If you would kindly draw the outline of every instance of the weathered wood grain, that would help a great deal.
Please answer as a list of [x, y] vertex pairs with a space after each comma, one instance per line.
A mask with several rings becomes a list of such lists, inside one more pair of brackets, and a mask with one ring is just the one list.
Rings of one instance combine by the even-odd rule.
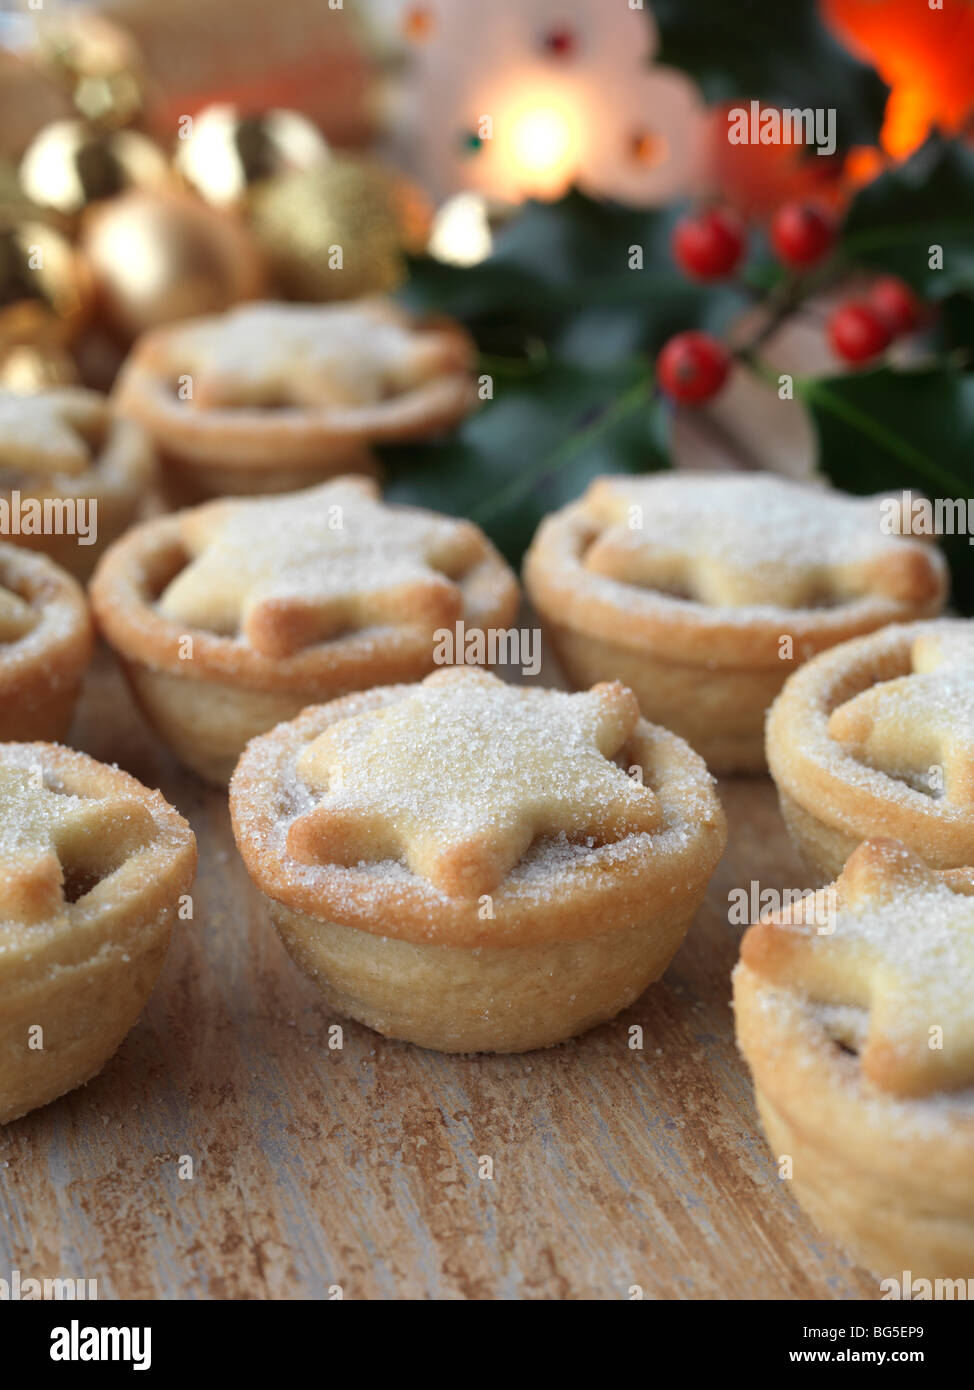
[[[734, 1046], [728, 984], [741, 929], [728, 925], [727, 893], [736, 884], [803, 886], [766, 780], [728, 782], [721, 788], [732, 837], [703, 909], [668, 974], [617, 1021], [561, 1048], [517, 1057], [448, 1058], [384, 1039], [349, 1021], [335, 1018], [290, 962], [256, 901], [233, 845], [225, 797], [180, 772], [141, 723], [108, 656], [102, 656], [88, 685], [74, 735], [77, 745], [159, 787], [193, 822], [202, 852], [193, 923], [183, 924], [144, 1017], [102, 1074], [86, 1087], [0, 1131], [0, 1275], [97, 1277], [101, 1298], [325, 1298], [336, 1284], [347, 1298], [620, 1299], [638, 1284], [647, 1298], [793, 1298], [876, 1297], [876, 1281], [851, 1266], [803, 1217], [778, 1177], [756, 1122], [749, 1081]], [[343, 1024], [344, 1049], [329, 1049], [329, 1026]], [[643, 1051], [628, 1047], [633, 1023], [644, 1028]], [[180, 1179], [179, 1156], [191, 1155], [196, 1176]], [[493, 1179], [477, 1176], [481, 1156], [493, 1159]]]

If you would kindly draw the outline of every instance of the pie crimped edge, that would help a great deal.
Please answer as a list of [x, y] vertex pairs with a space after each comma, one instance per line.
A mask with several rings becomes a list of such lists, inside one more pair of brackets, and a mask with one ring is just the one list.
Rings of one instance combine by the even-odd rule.
[[[0, 750], [0, 759], [34, 771], [41, 769], [46, 787], [84, 797], [120, 796], [144, 810], [156, 828], [153, 839], [135, 849], [74, 902], [65, 902], [63, 916], [20, 923], [0, 918], [0, 1002], [0, 1123], [5, 1123], [91, 1079], [111, 1057], [139, 1015], [160, 971], [171, 936], [179, 898], [190, 889], [197, 862], [196, 839], [186, 820], [156, 791], [150, 790], [131, 775], [61, 745], [39, 742], [6, 743]], [[39, 1023], [45, 1029], [45, 1047], [37, 1052], [27, 1048], [28, 1030]]]
[[288, 407], [283, 409], [233, 408], [190, 410], [174, 395], [172, 379], [178, 359], [177, 344], [185, 326], [176, 324], [142, 335], [122, 370], [113, 395], [119, 410], [142, 424], [165, 452], [190, 463], [245, 476], [278, 471], [291, 466], [311, 466], [318, 477], [339, 471], [344, 461], [370, 443], [415, 437], [445, 429], [467, 414], [476, 401], [472, 372], [474, 353], [472, 342], [460, 325], [449, 319], [414, 320], [390, 303], [367, 301], [367, 308], [399, 323], [411, 323], [418, 341], [422, 341], [430, 376], [409, 390], [363, 406]]
[[94, 631], [86, 597], [78, 582], [46, 556], [0, 541], [0, 585], [23, 599], [36, 614], [36, 624], [12, 642], [0, 642], [0, 741], [27, 739], [53, 739], [64, 735], [70, 722], [81, 681], [93, 651]]
[[402, 684], [366, 691], [306, 709], [297, 718], [252, 741], [242, 755], [231, 784], [230, 803], [238, 845], [252, 879], [267, 896], [314, 916], [369, 932], [416, 943], [471, 947], [520, 945], [574, 940], [605, 930], [608, 905], [617, 925], [633, 924], [672, 908], [675, 888], [690, 895], [707, 882], [725, 841], [724, 819], [711, 777], [701, 759], [676, 735], [640, 719], [625, 752], [630, 763], [639, 763], [662, 808], [663, 829], [591, 850], [569, 870], [554, 870], [545, 886], [503, 886], [493, 894], [494, 919], [480, 920], [476, 901], [448, 897], [403, 867], [387, 864], [351, 867], [299, 863], [288, 855], [285, 840], [299, 778], [294, 764], [307, 745], [333, 723], [392, 704], [410, 694], [415, 687]]
[[[47, 479], [33, 478], [25, 472], [17, 485], [22, 505], [33, 500], [90, 499], [97, 502], [97, 533], [92, 545], [83, 545], [70, 533], [9, 534], [0, 539], [48, 555], [79, 579], [86, 580], [102, 552], [132, 521], [156, 474], [155, 453], [147, 432], [133, 420], [123, 418], [112, 409], [110, 401], [85, 388], [60, 388], [48, 394], [90, 397], [104, 403], [105, 418], [104, 439], [92, 454], [88, 468], [79, 473], [55, 473]], [[10, 497], [10, 489], [4, 489], [4, 496]], [[18, 476], [22, 470], [12, 469]]]
[[952, 868], [974, 864], [974, 804], [950, 806], [859, 760], [830, 735], [828, 725], [833, 710], [875, 684], [912, 673], [911, 646], [919, 636], [971, 632], [971, 624], [961, 620], [941, 619], [889, 627], [823, 652], [791, 675], [768, 713], [766, 739], [768, 762], [789, 834], [806, 860], [826, 880], [838, 874], [855, 846], [872, 835], [889, 836], [903, 842], [933, 868]]
[[[912, 1097], [883, 1090], [864, 1077], [858, 1055], [838, 1043], [829, 1013], [802, 989], [766, 979], [760, 967], [763, 954], [774, 947], [767, 934], [781, 923], [780, 914], [771, 914], [743, 937], [742, 956], [732, 975], [737, 1043], [752, 1073], [758, 1112], [776, 1163], [786, 1156], [792, 1161], [791, 1189], [813, 1220], [879, 1276], [900, 1279], [905, 1269], [926, 1278], [971, 1278], [974, 1267], [974, 1088]], [[906, 850], [898, 841], [871, 840], [859, 846], [846, 869], [885, 872], [883, 861]], [[935, 879], [963, 896], [974, 896], [974, 869], [932, 870]], [[912, 911], [908, 893], [900, 898], [904, 915]], [[842, 877], [832, 886], [841, 897]]]

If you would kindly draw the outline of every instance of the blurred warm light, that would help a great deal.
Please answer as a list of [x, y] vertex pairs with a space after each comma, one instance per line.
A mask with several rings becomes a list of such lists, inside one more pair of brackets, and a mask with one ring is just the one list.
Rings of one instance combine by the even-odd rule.
[[489, 223], [487, 201], [482, 195], [475, 193], [461, 193], [447, 200], [435, 216], [427, 249], [430, 255], [442, 262], [459, 266], [469, 267], [487, 258], [492, 250], [493, 239]]
[[844, 176], [848, 184], [853, 188], [862, 187], [871, 182], [883, 172], [889, 162], [882, 152], [877, 146], [855, 146], [848, 152], [844, 168]]
[[974, 4], [969, 0], [943, 0], [936, 6], [916, 0], [821, 0], [822, 15], [842, 40], [858, 57], [875, 66], [891, 90], [881, 134], [882, 149], [895, 158], [905, 158], [926, 139], [933, 127], [952, 135], [960, 132], [974, 113]]
[[505, 143], [512, 174], [522, 194], [552, 197], [561, 193], [570, 182], [578, 166], [579, 154], [579, 138], [573, 114], [565, 107], [546, 105], [524, 109], [515, 114], [510, 122], [508, 139]]

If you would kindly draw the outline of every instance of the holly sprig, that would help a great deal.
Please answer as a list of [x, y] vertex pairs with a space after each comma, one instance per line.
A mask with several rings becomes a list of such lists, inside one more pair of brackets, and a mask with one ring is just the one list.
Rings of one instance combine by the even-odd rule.
[[[474, 518], [516, 564], [543, 514], [575, 498], [599, 472], [643, 472], [668, 467], [677, 412], [691, 407], [705, 421], [733, 360], [775, 389], [780, 378], [771, 356], [775, 331], [823, 292], [865, 272], [876, 280], [837, 310], [830, 329], [838, 367], [858, 370], [792, 381], [796, 409], [805, 409], [816, 429], [819, 468], [840, 488], [857, 493], [904, 487], [936, 496], [974, 496], [970, 446], [974, 431], [971, 351], [974, 338], [974, 155], [959, 141], [932, 140], [908, 162], [885, 173], [853, 197], [844, 217], [833, 221], [814, 205], [781, 208], [771, 228], [746, 228], [721, 208], [632, 209], [588, 199], [575, 189], [556, 203], [528, 203], [499, 235], [493, 255], [480, 265], [465, 270], [424, 259], [413, 261], [405, 298], [414, 309], [457, 316], [469, 326], [480, 347], [485, 404], [446, 439], [384, 450], [391, 496]], [[961, 537], [949, 547], [958, 603], [974, 608], [974, 549]], [[913, 335], [915, 362], [908, 369], [890, 365], [883, 356], [890, 341]], [[680, 404], [702, 347], [704, 379], [695, 403]], [[732, 331], [745, 310], [761, 310], [749, 339]]]

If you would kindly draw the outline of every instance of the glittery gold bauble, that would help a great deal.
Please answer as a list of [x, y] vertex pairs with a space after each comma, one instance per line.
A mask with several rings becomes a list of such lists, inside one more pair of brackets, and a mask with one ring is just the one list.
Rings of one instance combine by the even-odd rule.
[[142, 105], [142, 63], [138, 45], [130, 34], [99, 15], [80, 10], [59, 11], [50, 15], [39, 9], [34, 60], [67, 90], [79, 112], [88, 119], [113, 127], [125, 125], [137, 115]]
[[293, 299], [314, 300], [346, 299], [395, 288], [405, 277], [404, 251], [422, 242], [415, 193], [401, 178], [372, 163], [336, 157], [319, 169], [283, 175], [254, 186], [249, 201], [251, 225], [279, 292]]
[[259, 296], [263, 287], [262, 266], [249, 231], [234, 218], [207, 205], [187, 193], [169, 191], [163, 194], [132, 192], [89, 211], [82, 223], [81, 244], [95, 278], [99, 306], [116, 331], [129, 338], [146, 329], [188, 317], [220, 312], [240, 300]]
[[304, 116], [294, 111], [275, 109], [253, 116], [242, 116], [233, 105], [217, 104], [206, 108], [188, 121], [177, 142], [174, 164], [183, 177], [208, 201], [220, 207], [240, 204], [253, 184], [292, 171], [306, 170], [322, 166], [330, 157], [327, 143], [317, 127]]
[[160, 148], [146, 136], [132, 130], [102, 131], [82, 121], [62, 121], [53, 123], [40, 132], [25, 152], [20, 167], [20, 179], [26, 195], [39, 206], [52, 208], [66, 215], [76, 215], [93, 202], [112, 197], [130, 188], [157, 189], [164, 187], [171, 179], [167, 160]]
[[53, 228], [41, 222], [22, 221], [0, 226], [0, 347], [66, 344], [75, 337], [90, 313], [92, 297], [90, 279], [84, 262], [66, 238]]
[[0, 345], [0, 389], [22, 392], [34, 392], [57, 386], [74, 385], [81, 379], [73, 357], [61, 348], [52, 346], [13, 344], [6, 347]]

